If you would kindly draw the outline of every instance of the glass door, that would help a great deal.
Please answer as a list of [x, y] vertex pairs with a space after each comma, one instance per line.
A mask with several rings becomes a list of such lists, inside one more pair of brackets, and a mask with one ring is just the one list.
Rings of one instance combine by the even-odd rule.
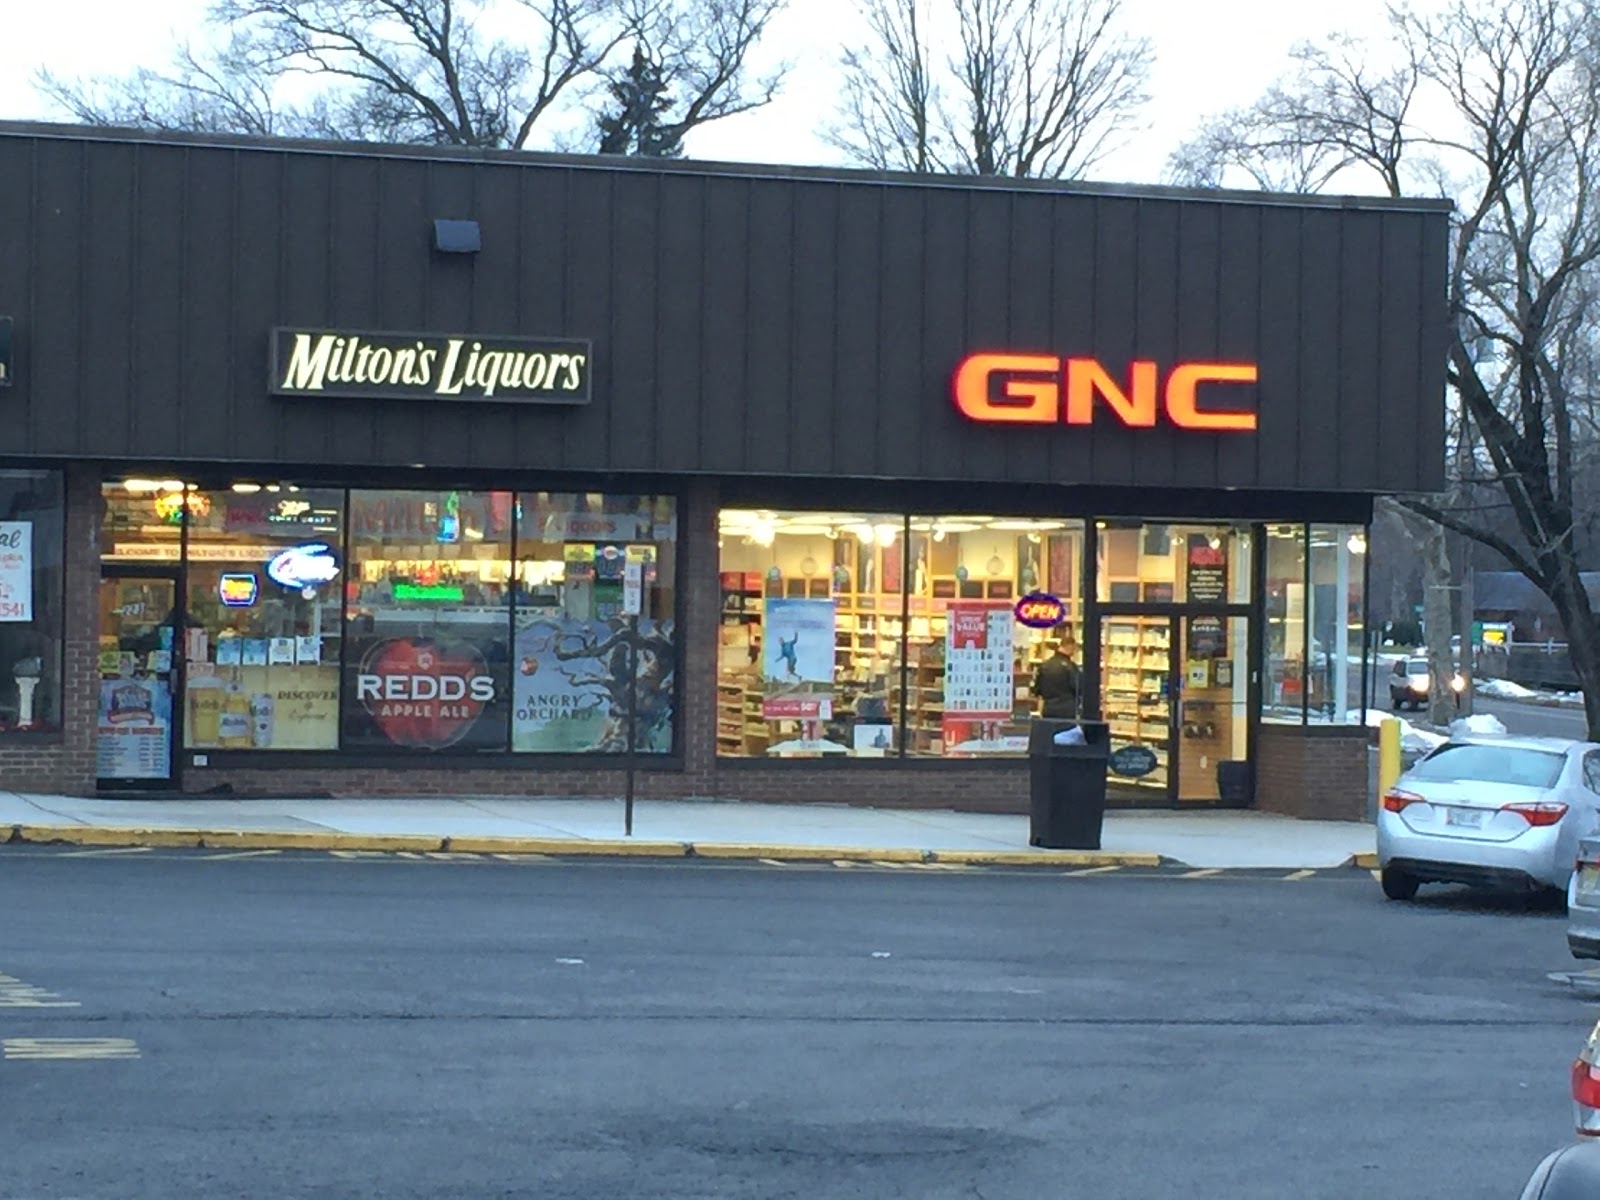
[[108, 573], [100, 580], [98, 665], [100, 680], [97, 728], [97, 773], [101, 787], [152, 787], [171, 781], [174, 773], [174, 700], [178, 692], [177, 612], [178, 582], [176, 575]]
[[1248, 618], [1239, 616], [1195, 616], [1179, 617], [1178, 658], [1181, 662], [1178, 692], [1177, 800], [1181, 803], [1244, 804], [1248, 799]]
[[1108, 780], [1108, 797], [1134, 803], [1170, 801], [1174, 754], [1173, 655], [1175, 619], [1166, 615], [1106, 615], [1101, 622], [1101, 691], [1103, 716], [1108, 725], [1111, 759]]

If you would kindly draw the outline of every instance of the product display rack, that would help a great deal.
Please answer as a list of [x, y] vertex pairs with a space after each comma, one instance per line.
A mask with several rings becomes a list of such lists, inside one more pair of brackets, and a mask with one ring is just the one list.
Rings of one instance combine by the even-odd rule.
[[753, 675], [730, 673], [720, 676], [717, 687], [716, 725], [718, 753], [733, 755], [760, 755], [765, 753], [770, 732], [761, 712], [762, 694], [759, 678]]
[[1106, 618], [1104, 626], [1102, 706], [1113, 750], [1122, 745], [1145, 745], [1154, 752], [1158, 766], [1148, 775], [1119, 782], [1164, 792], [1168, 785], [1171, 732], [1171, 704], [1168, 688], [1171, 668], [1170, 621], [1167, 617], [1129, 617]]

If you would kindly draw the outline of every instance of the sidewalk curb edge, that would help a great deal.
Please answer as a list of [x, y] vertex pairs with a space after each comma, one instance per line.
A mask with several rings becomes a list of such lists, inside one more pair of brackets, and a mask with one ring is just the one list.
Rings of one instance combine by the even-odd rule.
[[910, 862], [968, 865], [1064, 867], [1103, 866], [1157, 867], [1171, 861], [1156, 853], [1105, 851], [920, 850], [916, 849], [616, 839], [568, 839], [400, 834], [365, 834], [307, 831], [224, 830], [15, 824], [7, 827], [9, 843], [41, 844], [62, 843], [88, 847], [250, 849], [446, 852], [581, 856], [809, 861]]

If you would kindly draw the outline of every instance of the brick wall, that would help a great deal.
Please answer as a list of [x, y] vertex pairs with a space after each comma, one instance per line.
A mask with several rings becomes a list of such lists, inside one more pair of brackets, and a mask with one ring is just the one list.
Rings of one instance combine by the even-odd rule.
[[65, 638], [62, 682], [63, 732], [58, 735], [15, 735], [0, 738], [0, 780], [9, 791], [57, 793], [89, 793], [95, 784], [95, 734], [99, 684], [97, 656], [99, 477], [92, 469], [69, 467], [66, 477], [65, 603], [63, 613]]
[[1258, 743], [1256, 771], [1256, 809], [1298, 818], [1365, 821], [1368, 809], [1368, 731], [1358, 726], [1295, 726], [1262, 724]]

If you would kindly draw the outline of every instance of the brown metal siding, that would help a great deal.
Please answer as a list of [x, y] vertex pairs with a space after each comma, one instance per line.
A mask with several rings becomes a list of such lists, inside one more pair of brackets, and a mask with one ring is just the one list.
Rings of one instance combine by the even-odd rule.
[[[1216, 486], [1367, 491], [1433, 488], [1442, 481], [1445, 213], [1239, 203], [1191, 194], [1138, 196], [694, 169], [637, 170], [591, 162], [430, 157], [9, 133], [0, 136], [0, 311], [17, 317], [17, 374], [0, 454], [313, 464], [774, 474], [1199, 488]], [[273, 325], [570, 336], [594, 340], [594, 403], [561, 409], [410, 401], [272, 399], [266, 394], [266, 338]], [[1250, 359], [1261, 363], [1261, 430], [1254, 436], [1123, 429], [1108, 419], [1091, 429], [971, 426], [952, 408], [948, 380], [958, 359], [979, 348], [1093, 355], [1121, 379], [1131, 359]], [[431, 252], [433, 217], [477, 218], [485, 246], [475, 258]]]

